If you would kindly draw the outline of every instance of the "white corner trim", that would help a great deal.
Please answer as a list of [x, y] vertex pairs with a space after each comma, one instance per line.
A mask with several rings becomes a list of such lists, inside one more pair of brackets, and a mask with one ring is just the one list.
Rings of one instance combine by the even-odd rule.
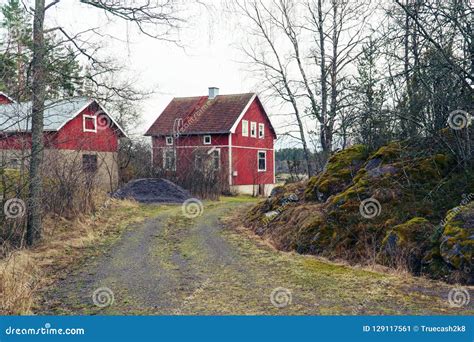
[[231, 133], [235, 133], [238, 125], [249, 108], [250, 106], [257, 96], [257, 94], [254, 94], [250, 99], [249, 101], [240, 114], [238, 118], [234, 123], [230, 130]]
[[229, 159], [229, 164], [228, 168], [229, 174], [228, 176], [229, 180], [229, 185], [232, 186], [232, 133], [230, 133], [229, 136], [229, 142], [228, 140], [229, 149], [228, 153]]
[[276, 166], [275, 153], [275, 149], [273, 149], [273, 183], [276, 183]]

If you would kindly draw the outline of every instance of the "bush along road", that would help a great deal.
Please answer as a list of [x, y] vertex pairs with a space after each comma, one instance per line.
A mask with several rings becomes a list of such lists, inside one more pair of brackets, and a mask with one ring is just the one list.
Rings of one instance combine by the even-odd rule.
[[[130, 225], [118, 239], [99, 252], [85, 257], [67, 276], [53, 284], [44, 294], [42, 303], [36, 311], [37, 314], [94, 314], [219, 315], [241, 314], [250, 315], [319, 315], [336, 314], [353, 315], [376, 314], [474, 314], [473, 306], [462, 300], [465, 289], [434, 281], [410, 276], [382, 273], [336, 264], [313, 257], [277, 251], [239, 226], [240, 219], [256, 200], [236, 197], [224, 198], [218, 202], [187, 201], [185, 205], [154, 205], [153, 217], [142, 223]], [[141, 210], [149, 212], [151, 204], [140, 204]]]

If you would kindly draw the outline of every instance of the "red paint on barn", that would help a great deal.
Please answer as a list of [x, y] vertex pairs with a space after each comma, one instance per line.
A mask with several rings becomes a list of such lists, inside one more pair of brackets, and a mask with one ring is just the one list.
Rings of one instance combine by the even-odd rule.
[[[125, 135], [121, 128], [113, 122], [110, 116], [108, 116], [97, 102], [93, 100], [89, 100], [89, 105], [76, 114], [71, 118], [65, 120], [62, 126], [57, 130], [44, 132], [44, 140], [45, 148], [82, 151], [113, 152], [118, 152], [118, 140]], [[0, 149], [5, 150], [12, 150], [27, 149], [31, 148], [31, 133], [27, 132], [9, 132], [2, 131], [0, 138]], [[84, 116], [96, 117], [95, 128], [95, 132], [89, 132], [84, 130]]]
[[77, 150], [95, 151], [102, 152], [116, 152], [118, 149], [118, 138], [124, 135], [113, 125], [108, 124], [104, 125], [97, 124], [97, 132], [84, 132], [83, 125], [84, 115], [89, 116], [97, 116], [96, 112], [102, 113], [97, 106], [94, 104], [87, 108], [69, 122], [53, 136], [51, 143], [53, 147], [58, 149]]
[[[193, 151], [204, 151], [219, 150], [220, 168], [230, 186], [238, 191], [250, 186], [258, 190], [258, 186], [267, 186], [266, 192], [273, 187], [275, 182], [274, 165], [274, 142], [276, 135], [267, 114], [256, 94], [238, 94], [236, 95], [222, 95], [214, 97], [207, 97], [175, 98], [171, 102], [146, 133], [152, 140], [154, 166], [166, 170], [166, 154], [176, 150], [176, 170], [181, 171], [185, 170], [191, 172], [196, 163], [196, 156], [193, 156]], [[242, 129], [243, 122], [247, 122], [247, 137]], [[255, 127], [254, 134], [251, 134], [251, 127]], [[179, 133], [177, 138], [173, 137], [175, 133]]]

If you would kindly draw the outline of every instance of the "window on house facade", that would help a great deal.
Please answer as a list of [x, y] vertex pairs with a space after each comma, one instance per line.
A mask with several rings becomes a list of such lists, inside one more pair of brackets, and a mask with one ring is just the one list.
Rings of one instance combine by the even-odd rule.
[[199, 170], [199, 171], [203, 170], [203, 155], [198, 153], [198, 154], [195, 155], [195, 170]]
[[248, 121], [246, 120], [242, 120], [242, 136], [248, 137]]
[[259, 172], [264, 171], [266, 171], [266, 151], [258, 151], [258, 170]]
[[255, 138], [257, 133], [256, 131], [257, 127], [256, 122], [250, 122], [250, 136]]
[[98, 168], [97, 159], [97, 155], [93, 155], [85, 154], [83, 156], [82, 155], [83, 171], [88, 173], [92, 173], [96, 172]]
[[213, 170], [219, 170], [220, 168], [220, 150], [218, 149], [216, 150], [214, 150], [211, 155], [212, 155], [212, 166]]
[[258, 128], [258, 132], [259, 130], [258, 134], [259, 138], [264, 138], [264, 125], [263, 123], [259, 123]]
[[174, 171], [176, 170], [176, 160], [174, 151], [171, 149], [167, 150], [164, 150], [163, 153], [163, 167], [165, 170]]
[[207, 145], [211, 144], [211, 136], [209, 135], [205, 135], [203, 138], [203, 144]]
[[166, 145], [173, 145], [173, 137], [169, 136], [167, 136], [166, 139]]
[[20, 167], [20, 163], [18, 158], [11, 158], [8, 163], [8, 168], [15, 169], [19, 169]]
[[86, 132], [92, 132], [96, 133], [97, 131], [97, 119], [95, 116], [89, 115], [83, 115], [83, 131]]

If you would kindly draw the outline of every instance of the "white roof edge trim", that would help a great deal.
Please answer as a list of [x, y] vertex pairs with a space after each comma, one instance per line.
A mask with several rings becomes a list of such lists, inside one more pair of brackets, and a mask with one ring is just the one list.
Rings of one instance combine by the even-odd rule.
[[129, 138], [125, 131], [115, 120], [109, 113], [105, 108], [100, 102], [93, 98], [91, 100], [91, 104], [92, 102], [96, 102], [102, 110], [112, 121], [123, 134], [126, 138]]
[[5, 97], [9, 100], [13, 102], [11, 103], [17, 103], [16, 101], [9, 96], [3, 92], [0, 91], [0, 95], [6, 96]]
[[237, 119], [234, 123], [230, 130], [230, 133], [235, 133], [237, 127], [239, 122], [240, 122], [250, 106], [257, 96], [256, 92], [250, 99], [242, 111], [239, 115]]

